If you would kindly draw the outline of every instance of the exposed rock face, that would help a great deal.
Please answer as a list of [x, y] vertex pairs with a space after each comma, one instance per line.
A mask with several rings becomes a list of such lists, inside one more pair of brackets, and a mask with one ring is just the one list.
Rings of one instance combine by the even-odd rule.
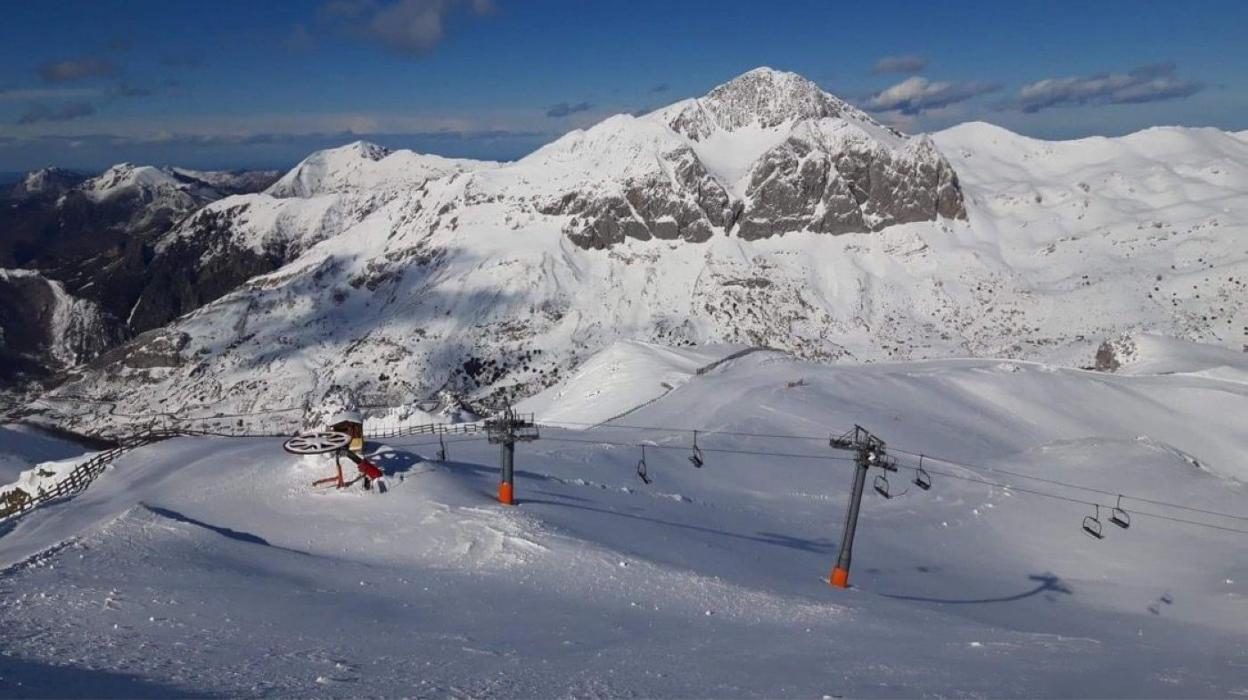
[[1094, 370], [1104, 372], [1114, 372], [1133, 359], [1137, 351], [1136, 343], [1130, 335], [1124, 335], [1116, 338], [1106, 340], [1099, 346], [1094, 358]]
[[565, 234], [575, 243], [584, 248], [605, 249], [622, 242], [627, 237], [643, 240], [651, 239], [680, 240], [696, 243], [709, 239], [714, 229], [729, 225], [733, 215], [729, 194], [704, 168], [691, 148], [681, 148], [662, 156], [672, 167], [671, 172], [627, 180], [620, 192], [595, 197], [579, 192], [568, 193], [555, 204], [542, 209], [543, 213], [576, 216], [565, 228]]
[[127, 321], [131, 329], [142, 331], [157, 328], [226, 294], [253, 277], [273, 271], [288, 261], [285, 252], [279, 245], [266, 252], [257, 252], [237, 245], [232, 237], [232, 226], [238, 216], [246, 211], [247, 204], [221, 210], [204, 210], [185, 225], [191, 229], [188, 235], [176, 237], [158, 253], [146, 276], [146, 281]]
[[578, 246], [595, 249], [611, 248], [629, 238], [680, 239], [695, 243], [708, 240], [717, 231], [753, 240], [798, 231], [833, 234], [877, 231], [891, 225], [944, 218], [966, 218], [961, 189], [953, 169], [927, 139], [909, 139], [797, 75], [759, 68], [716, 88], [703, 98], [687, 100], [636, 120], [611, 119], [582, 134], [568, 137], [547, 148], [547, 165], [562, 168], [593, 144], [600, 167], [624, 169], [623, 188], [597, 187], [570, 178], [561, 199], [541, 211], [576, 215], [564, 232]]
[[747, 202], [739, 221], [739, 236], [750, 240], [801, 230], [832, 234], [877, 231], [891, 225], [944, 218], [965, 219], [966, 213], [955, 173], [927, 141], [909, 144], [899, 153], [860, 141], [849, 141], [839, 150], [828, 149], [816, 140], [796, 136], [764, 154], [752, 172], [746, 192]]
[[42, 384], [49, 381], [59, 372], [94, 357], [106, 348], [124, 339], [124, 329], [110, 316], [104, 313], [92, 302], [70, 296], [61, 284], [33, 271], [17, 270], [0, 270], [0, 386], [19, 387]]
[[92, 369], [114, 372], [122, 368], [145, 370], [164, 368], [175, 368], [183, 365], [185, 360], [181, 353], [190, 341], [190, 336], [185, 333], [170, 329], [156, 329], [139, 335], [126, 344], [110, 350], [91, 363]]

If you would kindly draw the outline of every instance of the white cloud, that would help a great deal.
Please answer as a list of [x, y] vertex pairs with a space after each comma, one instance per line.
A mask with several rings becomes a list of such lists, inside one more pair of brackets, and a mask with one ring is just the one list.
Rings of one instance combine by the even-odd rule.
[[971, 99], [975, 96], [1000, 90], [1001, 85], [993, 83], [931, 81], [915, 75], [872, 96], [866, 103], [866, 109], [883, 112], [898, 112], [908, 115], [917, 115]]
[[1204, 89], [1205, 85], [1198, 81], [1180, 78], [1175, 73], [1175, 65], [1171, 63], [1140, 66], [1124, 74], [1104, 74], [1082, 77], [1049, 78], [1026, 85], [1021, 88], [1016, 99], [1009, 105], [1027, 113], [1034, 113], [1051, 107], [1093, 104], [1126, 104], [1151, 102], [1188, 97]]

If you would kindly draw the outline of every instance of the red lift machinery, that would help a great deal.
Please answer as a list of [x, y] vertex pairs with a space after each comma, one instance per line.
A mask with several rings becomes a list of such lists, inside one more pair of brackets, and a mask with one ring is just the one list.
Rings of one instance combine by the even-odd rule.
[[[345, 488], [362, 479], [365, 490], [371, 489], [373, 482], [385, 483], [380, 481], [384, 476], [384, 472], [352, 449], [353, 435], [332, 430], [312, 432], [290, 438], [284, 442], [283, 449], [287, 452], [298, 456], [334, 453], [337, 470], [336, 475], [317, 480], [312, 485], [317, 486], [331, 484], [338, 488]], [[348, 482], [344, 476], [342, 461], [343, 456], [354, 463], [359, 475]]]

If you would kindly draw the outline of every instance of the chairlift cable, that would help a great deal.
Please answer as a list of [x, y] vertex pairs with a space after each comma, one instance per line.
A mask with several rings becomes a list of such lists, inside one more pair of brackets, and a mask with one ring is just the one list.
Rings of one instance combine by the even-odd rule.
[[1242, 515], [1184, 505], [1087, 486], [986, 465], [972, 464], [896, 448], [890, 445], [889, 451], [944, 463], [952, 466], [998, 473], [1063, 487], [1111, 497], [1118, 497], [1143, 503], [1243, 521], [1248, 522], [1248, 515]]
[[540, 425], [551, 428], [584, 427], [601, 429], [641, 430], [674, 433], [692, 433], [696, 432], [705, 435], [719, 435], [728, 436], [823, 441], [828, 439], [828, 435], [811, 436], [787, 434], [771, 434], [735, 431], [712, 430], [701, 428], [691, 428], [648, 426], [626, 424], [594, 423], [571, 421], [542, 421]]
[[[1047, 492], [1025, 487], [928, 468], [929, 472], [949, 478], [985, 485], [1013, 492], [1017, 492], [1092, 507], [1110, 507], [1105, 504]], [[1248, 534], [1248, 529], [1241, 529], [1145, 511], [1134, 510], [1130, 512], [1135, 515], [1184, 524], [1192, 525], [1241, 534]]]
[[[1248, 522], [1248, 516], [1131, 495], [987, 465], [972, 464], [897, 448], [889, 444], [889, 452], [920, 457], [920, 468], [928, 473], [1084, 505], [1104, 505], [1112, 510], [1113, 506], [1044, 492], [1013, 485], [960, 475], [923, 466], [923, 460], [942, 462], [951, 466], [997, 473], [1099, 495], [1116, 497], [1122, 499], [1190, 512]], [[827, 436], [764, 433], [657, 426], [569, 421], [543, 421], [537, 425], [553, 428], [572, 426], [600, 429], [638, 430], [672, 433], [684, 433], [787, 440], [826, 440]], [[304, 410], [304, 407], [289, 407], [242, 413], [181, 417], [168, 413], [145, 415], [113, 413], [122, 417], [153, 419], [163, 417], [184, 421], [211, 421], [215, 419], [263, 415]], [[854, 458], [835, 456], [705, 447], [698, 444], [700, 451], [715, 453], [852, 462]], [[1128, 512], [1141, 516], [1244, 534], [1248, 534], [1246, 530], [1143, 511], [1133, 510]], [[285, 434], [251, 433], [233, 433], [205, 430], [185, 430], [185, 434], [222, 437], [285, 437]], [[634, 443], [554, 437], [547, 435], [543, 439], [553, 441], [623, 447], [637, 447], [641, 443]], [[108, 400], [73, 396], [45, 396], [41, 400], [89, 403], [116, 403]], [[648, 443], [651, 448], [661, 449], [689, 450], [689, 447]], [[397, 446], [425, 446], [438, 443], [387, 443]], [[452, 440], [446, 443], [478, 441], [484, 437], [472, 437]]]
[[[715, 448], [699, 446], [699, 449], [705, 452], [789, 458], [797, 458], [830, 461], [838, 461], [853, 462], [855, 458], [832, 455], [789, 453], [721, 448]], [[640, 447], [643, 443], [630, 443], [623, 442], [585, 439], [553, 437], [548, 434], [542, 437], [542, 441], [549, 441], [623, 447]], [[644, 443], [645, 447], [657, 449], [688, 451], [690, 446], [682, 445], [666, 445], [651, 443]]]
[[[892, 451], [919, 456], [923, 460], [938, 461], [958, 467], [1004, 473], [1024, 478], [1048, 482], [1064, 487], [1149, 503], [1162, 506], [1182, 509], [1214, 516], [1248, 520], [1248, 517], [1234, 515], [1161, 501], [1130, 496], [1032, 476], [998, 468], [968, 464], [903, 450]], [[932, 468], [924, 464], [922, 468], [928, 473], [958, 480], [1085, 506], [1114, 508], [1110, 505], [1021, 486]], [[706, 452], [787, 458], [854, 462], [852, 457], [706, 447], [698, 446]], [[622, 447], [650, 447], [654, 449], [687, 450], [687, 446], [636, 443], [572, 438], [563, 438], [546, 435], [542, 439], [559, 442]], [[1247, 530], [1145, 511], [1131, 510], [1133, 515], [1239, 534], [1248, 534]], [[483, 436], [467, 436], [446, 441], [447, 444], [477, 442], [487, 439]], [[228, 437], [241, 437], [237, 434], [205, 431], [184, 431], [189, 434]], [[436, 445], [437, 442], [426, 441], [413, 443], [386, 443], [396, 446], [410, 447]], [[803, 436], [770, 436], [759, 434], [747, 434], [751, 436], [765, 437], [807, 439]], [[267, 434], [249, 434], [244, 437], [275, 437]], [[719, 431], [700, 431], [712, 434], [726, 434]], [[827, 439], [820, 435], [819, 440]], [[671, 431], [676, 429], [657, 429]]]

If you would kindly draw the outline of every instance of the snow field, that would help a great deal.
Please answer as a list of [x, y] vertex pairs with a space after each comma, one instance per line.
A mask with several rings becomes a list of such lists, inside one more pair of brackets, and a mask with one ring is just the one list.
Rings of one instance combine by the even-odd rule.
[[[257, 695], [465, 695], [823, 696], [970, 695], [1225, 696], [1243, 692], [1246, 563], [1238, 555], [1244, 535], [1145, 518], [1145, 510], [1225, 524], [1234, 522], [1135, 503], [1132, 527], [1095, 542], [1078, 529], [1085, 507], [935, 474], [933, 488], [885, 500], [867, 492], [848, 592], [828, 587], [851, 475], [846, 462], [712, 451], [832, 455], [824, 437], [807, 441], [701, 434], [707, 466], [695, 470], [686, 460], [689, 435], [671, 428], [819, 436], [862, 422], [898, 449], [1213, 510], [1242, 512], [1248, 387], [1191, 373], [1133, 376], [1105, 375], [1027, 363], [969, 360], [828, 367], [758, 351], [693, 376], [619, 420], [588, 430], [543, 429], [543, 440], [517, 447], [517, 508], [496, 505], [498, 447], [481, 440], [448, 441], [449, 462], [429, 461], [437, 446], [417, 437], [369, 446], [389, 475], [386, 494], [315, 490], [307, 484], [333, 469], [325, 458], [291, 458], [272, 440], [177, 439], [129, 454], [80, 497], [28, 514], [0, 538], [0, 616], [7, 641], [0, 674], [49, 693], [44, 666], [63, 663], [119, 694], [188, 692]], [[647, 399], [657, 368], [689, 361], [640, 344], [624, 344], [586, 367], [615, 367], [612, 392]], [[937, 471], [1102, 502], [1104, 497], [930, 461]], [[643, 441], [653, 485], [645, 487], [633, 474]], [[909, 458], [898, 451], [903, 470], [888, 476], [897, 493], [907, 487]], [[572, 378], [562, 396], [588, 408]], [[537, 418], [564, 410], [553, 399]]]

